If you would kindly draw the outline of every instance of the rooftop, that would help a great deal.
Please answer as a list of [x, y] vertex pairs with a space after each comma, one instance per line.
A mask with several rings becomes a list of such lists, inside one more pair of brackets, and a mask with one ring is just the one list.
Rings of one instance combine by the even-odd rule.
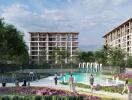
[[115, 27], [109, 31], [107, 32], [106, 33], [103, 37], [104, 38], [105, 37], [113, 31], [119, 28], [120, 27], [121, 27], [130, 21], [132, 21], [132, 18], [129, 19], [125, 21], [121, 24]]
[[28, 32], [31, 34], [35, 33], [46, 34], [79, 34], [79, 32]]

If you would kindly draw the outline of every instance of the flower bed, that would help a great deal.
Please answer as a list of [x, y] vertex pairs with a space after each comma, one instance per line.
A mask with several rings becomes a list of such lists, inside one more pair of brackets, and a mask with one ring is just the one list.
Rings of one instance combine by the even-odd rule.
[[128, 78], [129, 84], [132, 85], [132, 74], [128, 73], [130, 74], [126, 73], [121, 73], [123, 74], [116, 74], [114, 75], [115, 79], [117, 77], [119, 77], [119, 79], [124, 81], [127, 77]]
[[[65, 97], [70, 98], [78, 98], [78, 99], [72, 99], [74, 100], [83, 100], [82, 98], [85, 98], [87, 100], [101, 100], [101, 98], [90, 95], [84, 95], [80, 94], [67, 91], [61, 90], [52, 89], [43, 87], [15, 87], [17, 88], [13, 87], [6, 87], [2, 88], [1, 86], [0, 90], [0, 94], [7, 95], [14, 95], [29, 96], [33, 96], [31, 95], [36, 96], [36, 95], [39, 96], [51, 96], [51, 98], [54, 96], [57, 96], [58, 99], [60, 97], [67, 98]], [[48, 99], [48, 100], [52, 100], [52, 99]], [[37, 99], [40, 100], [42, 99]], [[69, 100], [69, 99], [65, 99], [68, 100]], [[79, 99], [80, 97], [81, 99]], [[63, 100], [62, 98], [61, 100]], [[70, 99], [71, 100], [73, 100], [71, 99]]]
[[114, 77], [118, 77], [122, 79], [128, 78], [132, 78], [132, 74], [124, 73], [122, 74], [115, 74]]

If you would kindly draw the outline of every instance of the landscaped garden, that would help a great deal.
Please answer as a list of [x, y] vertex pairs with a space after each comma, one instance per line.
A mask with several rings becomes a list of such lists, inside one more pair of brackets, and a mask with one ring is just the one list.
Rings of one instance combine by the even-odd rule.
[[[24, 79], [28, 80], [26, 81], [32, 81], [29, 77], [29, 73], [21, 73], [25, 71], [24, 70], [24, 66], [21, 65], [27, 64], [27, 68], [25, 68], [26, 69], [30, 69], [28, 65], [30, 60], [29, 58], [28, 49], [23, 39], [23, 33], [19, 31], [12, 25], [7, 24], [2, 20], [4, 19], [0, 19], [0, 34], [0, 46], [0, 70], [1, 80], [6, 77], [6, 78], [11, 79], [10, 80], [14, 78], [14, 81], [17, 80], [20, 82]], [[112, 72], [114, 68], [118, 70], [115, 70], [117, 71], [111, 73], [111, 70], [108, 70], [108, 72], [106, 76], [108, 75], [115, 78], [119, 76], [119, 80], [123, 80], [123, 82], [127, 76], [128, 79], [130, 84], [129, 89], [130, 87], [130, 92], [132, 92], [132, 85], [131, 87], [132, 81], [132, 74], [127, 74], [126, 75], [125, 70], [118, 69], [119, 68], [125, 69], [126, 65], [128, 67], [132, 66], [132, 57], [130, 56], [127, 57], [129, 59], [123, 59], [125, 58], [127, 54], [124, 50], [122, 50], [119, 48], [114, 48], [106, 46], [103, 46], [103, 48], [99, 50], [94, 52], [90, 51], [84, 52], [86, 51], [78, 51], [75, 53], [79, 55], [72, 61], [69, 60], [68, 64], [67, 64], [69, 69], [71, 70], [74, 68], [78, 70], [78, 63], [81, 62], [96, 62], [100, 64], [101, 63], [102, 64], [104, 69], [108, 66], [112, 66]], [[108, 99], [101, 97], [92, 95], [90, 95], [95, 93], [87, 94], [84, 93], [82, 94], [70, 92], [66, 90], [58, 90], [50, 88], [44, 87], [39, 87], [39, 83], [38, 86], [34, 87], [11, 87], [13, 86], [7, 87], [0, 87], [0, 100], [85, 100], [108, 100]], [[58, 61], [57, 67], [54, 67], [60, 69], [63, 71], [64, 67], [63, 67], [65, 64], [62, 58], [66, 58], [71, 59], [68, 54], [69, 53], [65, 50], [60, 50], [63, 48], [56, 48], [52, 53], [51, 58], [52, 56], [53, 60], [57, 59]], [[95, 90], [98, 91], [108, 92], [115, 93], [120, 93], [123, 89], [123, 84], [114, 86], [101, 86], [100, 84], [94, 87]], [[34, 68], [42, 69], [47, 68], [54, 68], [53, 65], [56, 63], [48, 63], [45, 59], [41, 59], [40, 64], [41, 65], [33, 65]], [[80, 87], [83, 89], [89, 89], [90, 87], [91, 86], [85, 84], [79, 83], [75, 83], [75, 86]], [[44, 78], [43, 76], [47, 77], [47, 76], [51, 74], [52, 73], [46, 72], [49, 73], [45, 75], [39, 74], [37, 78], [38, 79]], [[69, 84], [64, 82], [60, 84], [67, 85]], [[16, 73], [15, 71], [20, 71], [20, 73]], [[115, 100], [111, 98], [110, 98], [109, 100]], [[75, 66], [73, 68], [73, 65], [77, 65]], [[102, 71], [102, 75], [104, 75]], [[10, 82], [12, 81], [8, 81], [6, 82]], [[18, 66], [16, 67], [13, 66]], [[12, 75], [14, 74], [15, 76]], [[114, 99], [117, 100], [119, 99]]]
[[2, 88], [1, 86], [0, 91], [0, 95], [1, 93], [0, 97], [4, 99], [0, 99], [3, 100], [85, 100], [83, 99], [88, 100], [101, 100], [101, 98], [95, 96], [89, 95], [85, 95], [71, 92], [62, 90], [57, 90], [44, 87], [6, 87]]
[[[115, 93], [121, 93], [121, 92], [123, 89], [123, 85], [118, 85], [120, 86], [94, 86], [94, 90], [97, 91], [103, 91]], [[90, 89], [90, 86], [85, 84], [79, 83], [75, 83], [75, 86], [86, 89]], [[132, 91], [132, 86], [129, 86], [130, 90], [131, 93]], [[68, 83], [62, 83], [60, 84], [67, 85], [68, 85]], [[126, 92], [127, 92], [127, 91], [126, 90]]]

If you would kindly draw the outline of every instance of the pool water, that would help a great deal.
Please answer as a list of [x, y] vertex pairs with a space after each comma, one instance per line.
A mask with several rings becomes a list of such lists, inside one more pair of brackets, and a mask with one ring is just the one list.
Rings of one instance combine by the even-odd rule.
[[[123, 81], [118, 80], [118, 82], [115, 80], [109, 79], [105, 77], [104, 77], [100, 74], [93, 74], [94, 78], [94, 84], [97, 85], [98, 84], [106, 86], [113, 85], [123, 84]], [[90, 74], [86, 73], [73, 73], [72, 75], [74, 79], [74, 82], [79, 83], [89, 84], [89, 80]], [[71, 74], [70, 73], [66, 73], [66, 74], [60, 77], [59, 80], [66, 82], [70, 81], [69, 80], [69, 78]]]

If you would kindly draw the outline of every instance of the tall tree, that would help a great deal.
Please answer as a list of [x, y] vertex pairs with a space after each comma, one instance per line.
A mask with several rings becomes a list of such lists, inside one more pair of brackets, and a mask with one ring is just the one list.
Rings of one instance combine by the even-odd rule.
[[61, 47], [55, 47], [53, 50], [51, 57], [52, 55], [52, 59], [54, 62], [61, 63], [65, 62], [66, 59], [68, 55], [68, 51], [65, 49]]
[[20, 64], [24, 63], [28, 61], [28, 51], [27, 51], [28, 49], [23, 39], [23, 33], [22, 33], [16, 29], [13, 25], [6, 24], [3, 20], [4, 19], [0, 19], [0, 63], [16, 63]]
[[132, 68], [132, 56], [128, 56], [125, 62], [125, 66], [130, 67]]
[[116, 66], [120, 66], [124, 65], [124, 61], [125, 63], [124, 58], [125, 58], [127, 53], [123, 50], [119, 48], [111, 48], [109, 51], [110, 56], [109, 57], [109, 61], [111, 65]]
[[84, 52], [80, 52], [79, 57], [80, 57], [80, 61], [83, 62], [94, 62], [95, 61], [94, 54], [92, 51], [87, 51], [89, 52], [82, 51]]

